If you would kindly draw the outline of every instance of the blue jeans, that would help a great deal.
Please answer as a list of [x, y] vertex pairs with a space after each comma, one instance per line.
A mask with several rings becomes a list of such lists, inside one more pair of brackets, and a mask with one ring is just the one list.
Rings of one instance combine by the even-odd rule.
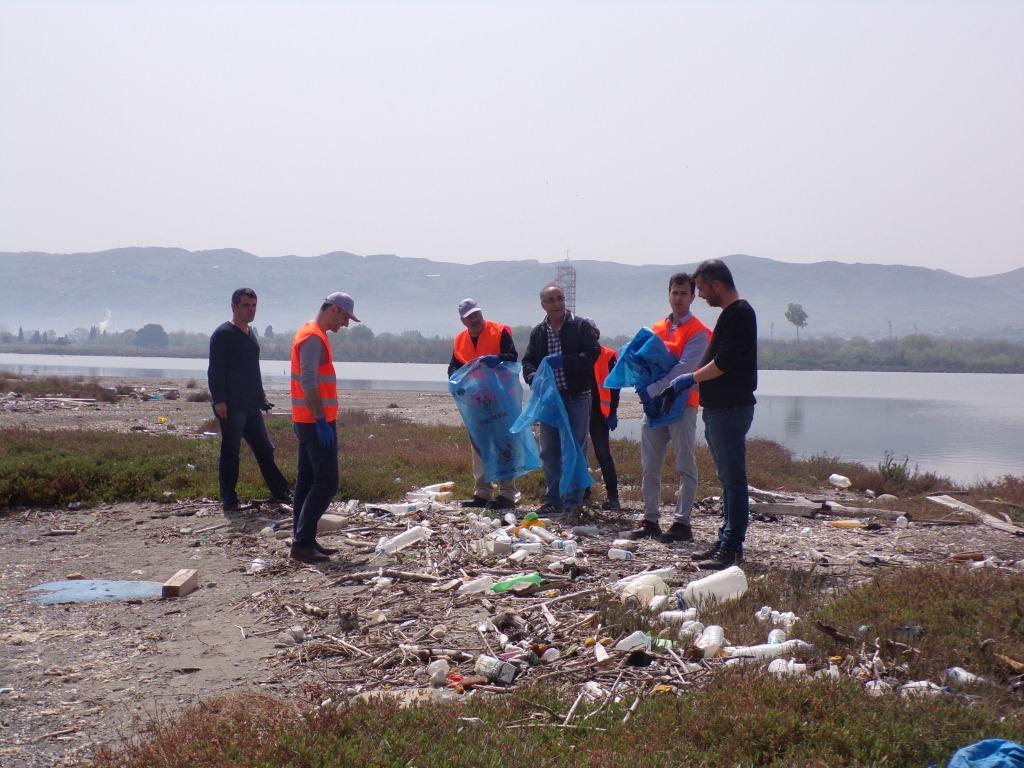
[[[318, 523], [339, 488], [338, 451], [337, 439], [332, 446], [322, 446], [317, 437], [315, 424], [296, 423], [292, 425], [299, 441], [296, 480], [293, 504], [293, 542], [298, 546], [311, 547], [315, 541]], [[328, 425], [336, 432], [336, 423], [332, 421]]]
[[[541, 458], [546, 487], [544, 502], [560, 506], [578, 506], [582, 503], [583, 489], [578, 489], [568, 496], [561, 497], [559, 487], [562, 473], [561, 460], [561, 439], [559, 430], [541, 422], [540, 428], [541, 440]], [[591, 400], [590, 393], [573, 397], [562, 394], [562, 400], [566, 410], [574, 440], [582, 448], [588, 434]]]
[[751, 425], [754, 413], [754, 405], [746, 406], [703, 409], [706, 438], [723, 491], [723, 524], [719, 530], [719, 541], [723, 549], [742, 551], [749, 520], [749, 501], [745, 453], [746, 436]]
[[228, 404], [227, 419], [218, 419], [221, 435], [219, 466], [219, 481], [220, 497], [223, 504], [234, 504], [238, 502], [236, 488], [239, 472], [239, 459], [241, 443], [243, 437], [252, 450], [272, 497], [283, 500], [289, 498], [289, 485], [274, 461], [274, 447], [269, 438], [261, 412], [257, 407], [247, 411]]

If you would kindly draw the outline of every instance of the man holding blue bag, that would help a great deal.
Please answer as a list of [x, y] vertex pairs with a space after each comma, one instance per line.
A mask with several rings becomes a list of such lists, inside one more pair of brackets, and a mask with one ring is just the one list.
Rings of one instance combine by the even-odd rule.
[[[629, 533], [631, 539], [656, 538], [665, 543], [693, 540], [690, 518], [697, 488], [697, 468], [695, 456], [696, 422], [699, 401], [696, 387], [690, 390], [681, 409], [677, 409], [678, 418], [656, 426], [653, 421], [663, 421], [669, 410], [662, 395], [680, 375], [694, 371], [699, 367], [711, 337], [710, 330], [689, 310], [694, 299], [695, 280], [689, 274], [681, 272], [670, 276], [668, 296], [671, 310], [669, 315], [655, 323], [651, 329], [661, 340], [677, 363], [653, 383], [635, 385], [647, 416], [641, 430], [642, 491], [644, 500], [644, 519], [641, 527]], [[661, 480], [662, 468], [669, 442], [673, 447], [679, 484], [674, 521], [668, 530], [662, 533], [660, 526]]]

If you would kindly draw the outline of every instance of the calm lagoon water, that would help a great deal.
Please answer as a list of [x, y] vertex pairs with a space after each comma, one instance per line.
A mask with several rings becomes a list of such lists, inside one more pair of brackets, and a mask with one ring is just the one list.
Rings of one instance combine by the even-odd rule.
[[[1010, 474], [1024, 474], [1024, 374], [873, 373], [867, 372], [761, 371], [752, 434], [781, 442], [801, 457], [823, 453], [875, 465], [888, 449], [899, 459], [909, 455], [911, 464], [964, 482]], [[72, 356], [0, 354], [0, 369], [23, 374], [79, 375], [161, 379], [191, 377], [205, 379], [206, 359]], [[349, 389], [446, 390], [445, 364], [337, 363], [340, 385]], [[288, 381], [287, 361], [261, 361], [266, 383], [278, 387]], [[640, 421], [623, 421], [615, 436], [639, 439]]]

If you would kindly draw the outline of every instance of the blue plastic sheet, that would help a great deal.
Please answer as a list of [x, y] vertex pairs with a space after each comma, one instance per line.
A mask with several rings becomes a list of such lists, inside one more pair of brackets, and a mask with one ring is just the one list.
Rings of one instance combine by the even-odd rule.
[[541, 467], [538, 447], [531, 431], [515, 435], [509, 430], [521, 414], [522, 388], [520, 381], [521, 364], [504, 362], [493, 368], [481, 363], [479, 358], [468, 363], [453, 373], [449, 379], [448, 386], [463, 419], [471, 438], [483, 461], [485, 478], [488, 482], [512, 479]]
[[27, 591], [39, 593], [32, 597], [33, 602], [41, 604], [84, 603], [102, 601], [159, 598], [162, 594], [162, 586], [161, 582], [118, 580], [101, 580], [81, 579], [51, 582], [33, 586]]
[[[637, 332], [633, 339], [619, 350], [617, 362], [606, 378], [603, 386], [610, 389], [633, 388], [637, 386], [646, 387], [665, 376], [678, 362], [677, 358], [668, 350], [661, 338], [648, 328], [644, 327]], [[662, 401], [656, 398], [652, 408], [644, 407], [649, 426], [656, 427], [667, 425], [681, 418], [688, 399], [685, 393], [676, 398], [668, 413], [662, 413], [659, 407]]]
[[999, 739], [986, 739], [962, 748], [953, 755], [946, 768], [1024, 768], [1024, 746], [1016, 742]]
[[594, 484], [589, 472], [585, 453], [573, 435], [569, 419], [557, 387], [553, 372], [550, 367], [548, 361], [543, 359], [532, 381], [530, 398], [519, 417], [511, 427], [511, 432], [519, 434], [530, 434], [529, 427], [535, 422], [540, 422], [559, 430], [562, 471], [559, 486], [559, 494], [563, 497], [572, 496], [574, 491], [582, 491]]

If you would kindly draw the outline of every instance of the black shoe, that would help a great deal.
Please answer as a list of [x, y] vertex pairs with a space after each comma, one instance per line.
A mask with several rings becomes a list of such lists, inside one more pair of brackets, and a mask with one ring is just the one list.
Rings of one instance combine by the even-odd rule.
[[713, 558], [701, 560], [697, 564], [700, 569], [705, 570], [721, 570], [739, 564], [744, 561], [741, 551], [720, 548], [717, 553]]
[[327, 555], [320, 552], [313, 546], [302, 546], [293, 544], [290, 550], [290, 557], [294, 560], [305, 563], [317, 563], [331, 560]]
[[322, 546], [318, 541], [314, 541], [313, 548], [322, 555], [329, 556], [336, 554], [339, 550], [334, 548], [330, 548]]
[[540, 517], [544, 517], [561, 515], [563, 512], [563, 508], [558, 505], [548, 502], [535, 510], [535, 513]]
[[628, 538], [632, 540], [639, 540], [647, 538], [651, 538], [660, 539], [662, 532], [659, 524], [645, 519], [641, 527], [629, 532]]
[[290, 493], [283, 496], [272, 496], [272, 501], [280, 504], [291, 505], [293, 501], [292, 495]]
[[610, 497], [601, 504], [601, 509], [608, 511], [621, 511], [621, 506], [618, 497]]
[[695, 561], [706, 560], [711, 559], [717, 556], [719, 551], [721, 548], [721, 542], [716, 540], [715, 544], [708, 549], [691, 555], [691, 559]]
[[503, 496], [499, 495], [493, 500], [486, 504], [486, 509], [496, 511], [514, 509], [516, 505], [514, 501]]
[[241, 511], [242, 507], [239, 501], [235, 500], [230, 502], [224, 502], [222, 505], [222, 510], [226, 512], [236, 512]]
[[490, 502], [486, 498], [475, 495], [470, 499], [461, 501], [460, 504], [462, 507], [475, 508], [485, 508]]
[[673, 522], [669, 529], [662, 534], [659, 539], [663, 543], [686, 542], [693, 541], [692, 529], [690, 524], [678, 522]]

